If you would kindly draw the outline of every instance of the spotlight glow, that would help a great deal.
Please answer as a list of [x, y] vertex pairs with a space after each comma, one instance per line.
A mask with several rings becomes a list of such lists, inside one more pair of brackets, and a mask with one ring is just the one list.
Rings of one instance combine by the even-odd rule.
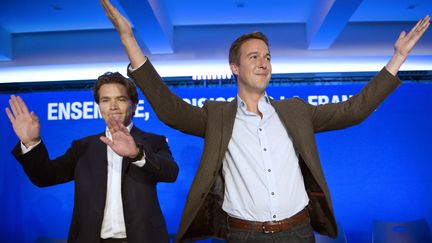
[[[55, 81], [88, 80], [93, 80], [102, 74], [108, 71], [112, 72], [117, 71], [126, 76], [126, 68], [129, 63], [123, 62], [115, 63], [78, 64], [60, 65], [52, 65], [9, 67], [0, 67], [0, 83], [5, 83]], [[387, 64], [389, 57], [322, 58], [296, 58], [284, 59], [275, 57], [272, 61], [273, 73], [312, 73], [335, 72], [364, 72], [378, 71]], [[159, 73], [162, 77], [177, 77], [182, 76], [191, 77], [196, 80], [205, 79], [229, 78], [232, 74], [226, 60], [215, 60], [171, 61], [158, 61], [156, 60], [152, 62]], [[401, 70], [431, 70], [432, 66], [432, 56], [415, 56], [409, 58], [403, 66]]]

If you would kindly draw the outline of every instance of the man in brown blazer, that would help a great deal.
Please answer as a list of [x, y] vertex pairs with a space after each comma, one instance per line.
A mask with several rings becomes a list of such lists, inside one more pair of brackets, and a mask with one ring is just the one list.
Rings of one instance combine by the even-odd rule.
[[131, 62], [128, 71], [151, 105], [161, 121], [168, 125], [185, 133], [204, 138], [204, 147], [198, 170], [189, 192], [177, 236], [176, 242], [213, 237], [225, 239], [229, 242], [314, 242], [313, 229], [320, 234], [337, 237], [337, 228], [329, 191], [321, 166], [315, 140], [314, 133], [345, 128], [359, 123], [369, 116], [378, 106], [401, 83], [396, 75], [409, 53], [428, 27], [430, 19], [428, 15], [419, 21], [409, 33], [402, 32], [395, 44], [395, 53], [385, 67], [356, 95], [342, 103], [313, 106], [298, 98], [276, 101], [269, 98], [265, 91], [271, 77], [271, 59], [267, 38], [259, 32], [243, 35], [233, 42], [229, 56], [230, 66], [238, 84], [238, 98], [231, 102], [207, 101], [202, 108], [189, 105], [170, 91], [141, 50], [134, 37], [128, 22], [107, 0], [101, 0], [104, 9], [117, 30]]

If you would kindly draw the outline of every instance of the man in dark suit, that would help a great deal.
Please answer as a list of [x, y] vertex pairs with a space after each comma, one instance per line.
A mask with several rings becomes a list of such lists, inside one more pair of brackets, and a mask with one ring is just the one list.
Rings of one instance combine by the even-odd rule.
[[271, 76], [271, 58], [267, 39], [262, 33], [258, 32], [243, 35], [233, 42], [229, 55], [230, 66], [238, 84], [238, 96], [233, 102], [207, 101], [202, 108], [191, 106], [170, 91], [141, 50], [134, 37], [129, 22], [106, 0], [100, 0], [107, 15], [117, 29], [130, 61], [129, 73], [146, 97], [161, 121], [174, 128], [186, 133], [204, 138], [204, 148], [198, 170], [187, 198], [176, 241], [214, 237], [226, 239], [230, 242], [314, 242], [313, 229], [319, 233], [333, 237], [337, 237], [337, 228], [329, 191], [321, 166], [313, 133], [345, 128], [359, 123], [374, 111], [378, 106], [400, 83], [396, 75], [409, 53], [429, 26], [430, 16], [423, 17], [409, 33], [402, 32], [395, 44], [395, 53], [385, 67], [356, 95], [344, 102], [319, 106], [313, 106], [298, 98], [276, 101], [269, 98], [265, 91]]
[[159, 135], [144, 132], [133, 125], [132, 120], [138, 101], [137, 91], [133, 83], [118, 73], [107, 73], [99, 77], [94, 87], [94, 98], [107, 125], [106, 132], [90, 136], [72, 142], [71, 147], [62, 155], [53, 160], [49, 159], [49, 154], [40, 136], [40, 126], [37, 116], [28, 110], [27, 106], [19, 96], [12, 96], [9, 102], [11, 109], [6, 108], [6, 112], [20, 141], [13, 150], [13, 154], [20, 163], [33, 184], [42, 187], [75, 181], [75, 195], [73, 215], [68, 238], [68, 242], [98, 243], [123, 242], [134, 243], [145, 242], [149, 243], [169, 241], [166, 226], [157, 197], [156, 186], [157, 182], [174, 182], [178, 174], [178, 167], [173, 159], [165, 138]]

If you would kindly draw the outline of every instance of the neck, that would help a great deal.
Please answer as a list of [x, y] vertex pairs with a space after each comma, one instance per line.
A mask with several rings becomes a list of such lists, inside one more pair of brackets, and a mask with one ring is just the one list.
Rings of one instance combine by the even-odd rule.
[[247, 110], [250, 112], [252, 112], [261, 116], [262, 118], [262, 113], [259, 111], [258, 106], [259, 100], [265, 95], [264, 91], [260, 92], [241, 92], [241, 90], [239, 90], [238, 94], [241, 99], [245, 102], [247, 106]]

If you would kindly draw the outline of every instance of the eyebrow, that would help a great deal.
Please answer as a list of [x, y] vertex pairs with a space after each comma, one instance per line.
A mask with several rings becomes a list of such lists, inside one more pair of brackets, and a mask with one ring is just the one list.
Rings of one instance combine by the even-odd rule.
[[117, 96], [113, 97], [107, 96], [101, 96], [100, 99], [113, 99], [124, 98], [129, 99], [129, 97], [123, 95], [121, 96]]
[[[247, 54], [248, 57], [252, 55], [258, 54], [260, 52], [256, 51], [254, 51]], [[265, 57], [266, 56], [272, 57], [271, 56], [271, 54], [270, 53], [266, 53]]]

